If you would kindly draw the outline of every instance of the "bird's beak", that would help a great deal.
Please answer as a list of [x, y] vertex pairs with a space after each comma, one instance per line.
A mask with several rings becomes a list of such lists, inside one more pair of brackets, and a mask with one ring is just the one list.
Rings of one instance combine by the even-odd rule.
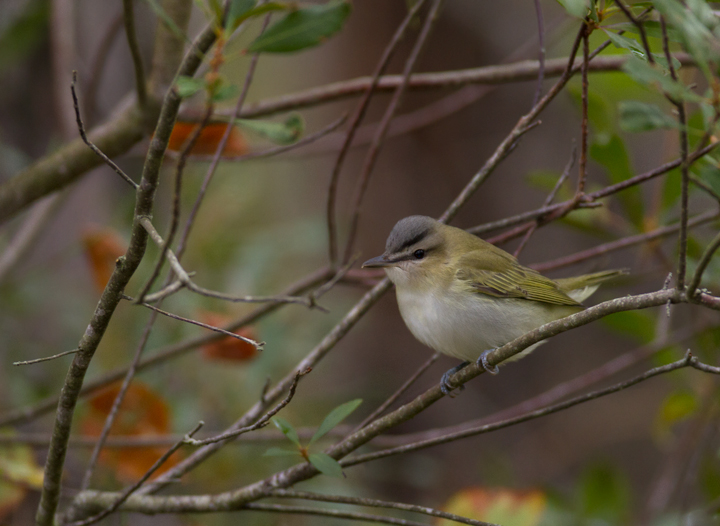
[[393, 266], [395, 265], [395, 262], [389, 261], [385, 255], [381, 255], [366, 261], [362, 264], [362, 268], [377, 268]]

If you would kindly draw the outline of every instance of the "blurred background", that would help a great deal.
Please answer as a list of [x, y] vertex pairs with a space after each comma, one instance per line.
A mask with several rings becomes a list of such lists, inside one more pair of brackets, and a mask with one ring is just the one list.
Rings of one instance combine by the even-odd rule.
[[[694, 370], [682, 370], [560, 413], [491, 433], [346, 469], [346, 478], [317, 477], [297, 489], [371, 497], [436, 507], [478, 506], [489, 494], [511, 497], [539, 510], [527, 524], [672, 524], [681, 514], [707, 506], [720, 495], [720, 468], [717, 457], [717, 381]], [[33, 245], [0, 280], [0, 415], [58, 395], [71, 357], [19, 368], [10, 364], [73, 349], [84, 331], [117, 256], [123, 253], [130, 235], [134, 194], [108, 167], [102, 165], [63, 191]], [[4, 180], [77, 135], [69, 87], [70, 70], [78, 70], [81, 104], [88, 129], [109, 119], [135, 87], [132, 64], [121, 25], [122, 3], [81, 0], [6, 0], [0, 4], [0, 177]], [[329, 180], [341, 137], [337, 131], [307, 146], [275, 157], [220, 163], [182, 260], [199, 285], [233, 294], [274, 295], [327, 263], [326, 199]], [[328, 313], [291, 304], [256, 322], [246, 332], [267, 343], [261, 355], [203, 347], [138, 374], [136, 390], [114, 432], [127, 435], [185, 433], [203, 419], [206, 431], [222, 431], [258, 400], [265, 381], [282, 379], [325, 335], [366, 291], [364, 284], [341, 282], [319, 301]], [[363, 203], [355, 251], [360, 262], [380, 254], [394, 222], [413, 213], [439, 217], [533, 102], [536, 81], [492, 85], [476, 102], [428, 125], [386, 138]], [[609, 385], [680, 356], [689, 347], [709, 364], [717, 363], [718, 317], [684, 304], [667, 317], [664, 309], [627, 313], [557, 336], [524, 361], [504, 367], [498, 376], [481, 375], [454, 398], [446, 397], [392, 433], [416, 433], [488, 417], [571, 380], [641, 346], [668, 338], [662, 350], [582, 391]], [[350, 399], [364, 400], [349, 422], [358, 422], [391, 394], [432, 354], [405, 329], [393, 293], [387, 294], [303, 381], [283, 417], [297, 427], [317, 426], [331, 409]], [[579, 79], [574, 79], [542, 114], [540, 126], [528, 132], [452, 223], [467, 228], [540, 207], [580, 141]], [[404, 1], [358, 0], [341, 32], [318, 47], [292, 54], [261, 54], [248, 97], [248, 105], [286, 94], [370, 74], [408, 8]], [[421, 72], [458, 70], [538, 58], [538, 28], [533, 1], [484, 2], [448, 0], [415, 70]], [[633, 98], [671, 106], [620, 71], [591, 74], [591, 158], [587, 185], [591, 191], [678, 158], [676, 130], [631, 134], [618, 129], [617, 102]], [[519, 258], [524, 265], [539, 263], [677, 221], [677, 194], [667, 182], [675, 174], [646, 184], [629, 201], [613, 196], [601, 208], [582, 211], [537, 230]], [[217, 493], [251, 483], [297, 462], [293, 458], [259, 456], [269, 447], [290, 445], [280, 439], [229, 445], [193, 472], [174, 493]], [[629, 277], [600, 290], [588, 303], [659, 288], [675, 265], [675, 236], [548, 273], [555, 278], [610, 268], [629, 268]], [[91, 379], [129, 363], [150, 312], [121, 302], [87, 376]], [[108, 518], [106, 524], [340, 524], [340, 519], [238, 512], [225, 515]], [[218, 326], [254, 309], [253, 305], [231, 304], [183, 291], [165, 301], [163, 309]], [[144, 450], [112, 449], [102, 457], [93, 486], [115, 490], [145, 471]], [[556, 1], [542, 1], [547, 58], [566, 57], [579, 26]], [[340, 177], [337, 211], [341, 250], [346, 240], [353, 194], [368, 145], [356, 140]], [[258, 20], [228, 44], [221, 72], [229, 82], [242, 86], [251, 56], [244, 51], [261, 29]], [[309, 135], [356, 108], [357, 97], [297, 110]], [[160, 317], [149, 340], [147, 354], [205, 332], [201, 328]], [[0, 503], [0, 523], [29, 524], [40, 494], [30, 487]], [[107, 394], [79, 402], [74, 433], [97, 436], [109, 404]], [[136, 3], [137, 36], [148, 68], [157, 18], [149, 3]], [[161, 233], [168, 227], [174, 160], [165, 161], [153, 219]], [[77, 489], [92, 449], [74, 446], [68, 456], [64, 484], [68, 497]], [[409, 90], [398, 113], [408, 115], [454, 93], [451, 89]], [[193, 161], [184, 174], [183, 213], [191, 207], [209, 162]], [[400, 400], [402, 404], [435, 384], [454, 361], [442, 356]], [[2, 429], [6, 433], [48, 435], [53, 413]], [[147, 139], [116, 161], [132, 178], [139, 180]], [[258, 152], [273, 146], [268, 140], [240, 129], [236, 153]], [[153, 268], [159, 252], [152, 246], [127, 292], [136, 295]], [[388, 72], [399, 73], [418, 33], [418, 22], [398, 48]], [[696, 259], [718, 227], [712, 224], [694, 230], [690, 253]], [[378, 123], [389, 100], [388, 92], [375, 95], [364, 125]], [[26, 217], [24, 212], [3, 227], [2, 244], [7, 248]], [[691, 216], [714, 206], [704, 194], [692, 193]], [[191, 39], [206, 23], [196, 6], [188, 31]], [[186, 116], [202, 109], [201, 100], [189, 99], [182, 108]], [[577, 166], [558, 200], [572, 197]], [[717, 293], [718, 263], [709, 269], [708, 282]], [[31, 456], [42, 466], [46, 449], [36, 446]], [[591, 38], [591, 50], [607, 38], [598, 31]], [[695, 71], [686, 67], [684, 80], [691, 82]], [[282, 123], [287, 113], [264, 118]], [[220, 104], [231, 110], [235, 99]], [[517, 240], [502, 247], [514, 251]], [[621, 53], [612, 46], [603, 54]]]

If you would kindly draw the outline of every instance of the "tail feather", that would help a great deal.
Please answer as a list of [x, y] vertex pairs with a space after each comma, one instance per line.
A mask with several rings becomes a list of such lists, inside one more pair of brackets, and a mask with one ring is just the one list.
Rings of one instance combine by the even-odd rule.
[[556, 281], [561, 289], [573, 299], [579, 302], [583, 301], [592, 295], [597, 289], [601, 283], [629, 273], [624, 269], [618, 270], [610, 270], [568, 278], [557, 279]]

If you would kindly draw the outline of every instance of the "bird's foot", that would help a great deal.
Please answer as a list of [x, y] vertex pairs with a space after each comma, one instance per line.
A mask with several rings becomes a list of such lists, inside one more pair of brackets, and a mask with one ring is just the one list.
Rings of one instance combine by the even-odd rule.
[[[450, 393], [454, 388], [449, 382], [450, 377], [471, 363], [466, 361], [457, 366], [453, 367], [443, 374], [440, 385], [441, 391], [446, 395], [450, 395]], [[462, 391], [464, 389], [464, 385], [460, 385], [458, 390]]]
[[486, 356], [496, 349], [488, 349], [490, 350], [483, 351], [478, 359], [476, 363], [481, 367], [487, 372], [493, 375], [497, 375], [499, 372], [499, 368], [495, 365], [491, 365], [488, 361]]

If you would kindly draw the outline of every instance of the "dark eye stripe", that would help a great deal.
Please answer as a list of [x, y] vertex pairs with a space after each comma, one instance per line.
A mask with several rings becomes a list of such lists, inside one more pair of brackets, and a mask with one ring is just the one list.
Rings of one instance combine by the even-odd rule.
[[426, 237], [430, 233], [428, 228], [409, 239], [403, 243], [398, 251], [409, 247], [417, 243]]

